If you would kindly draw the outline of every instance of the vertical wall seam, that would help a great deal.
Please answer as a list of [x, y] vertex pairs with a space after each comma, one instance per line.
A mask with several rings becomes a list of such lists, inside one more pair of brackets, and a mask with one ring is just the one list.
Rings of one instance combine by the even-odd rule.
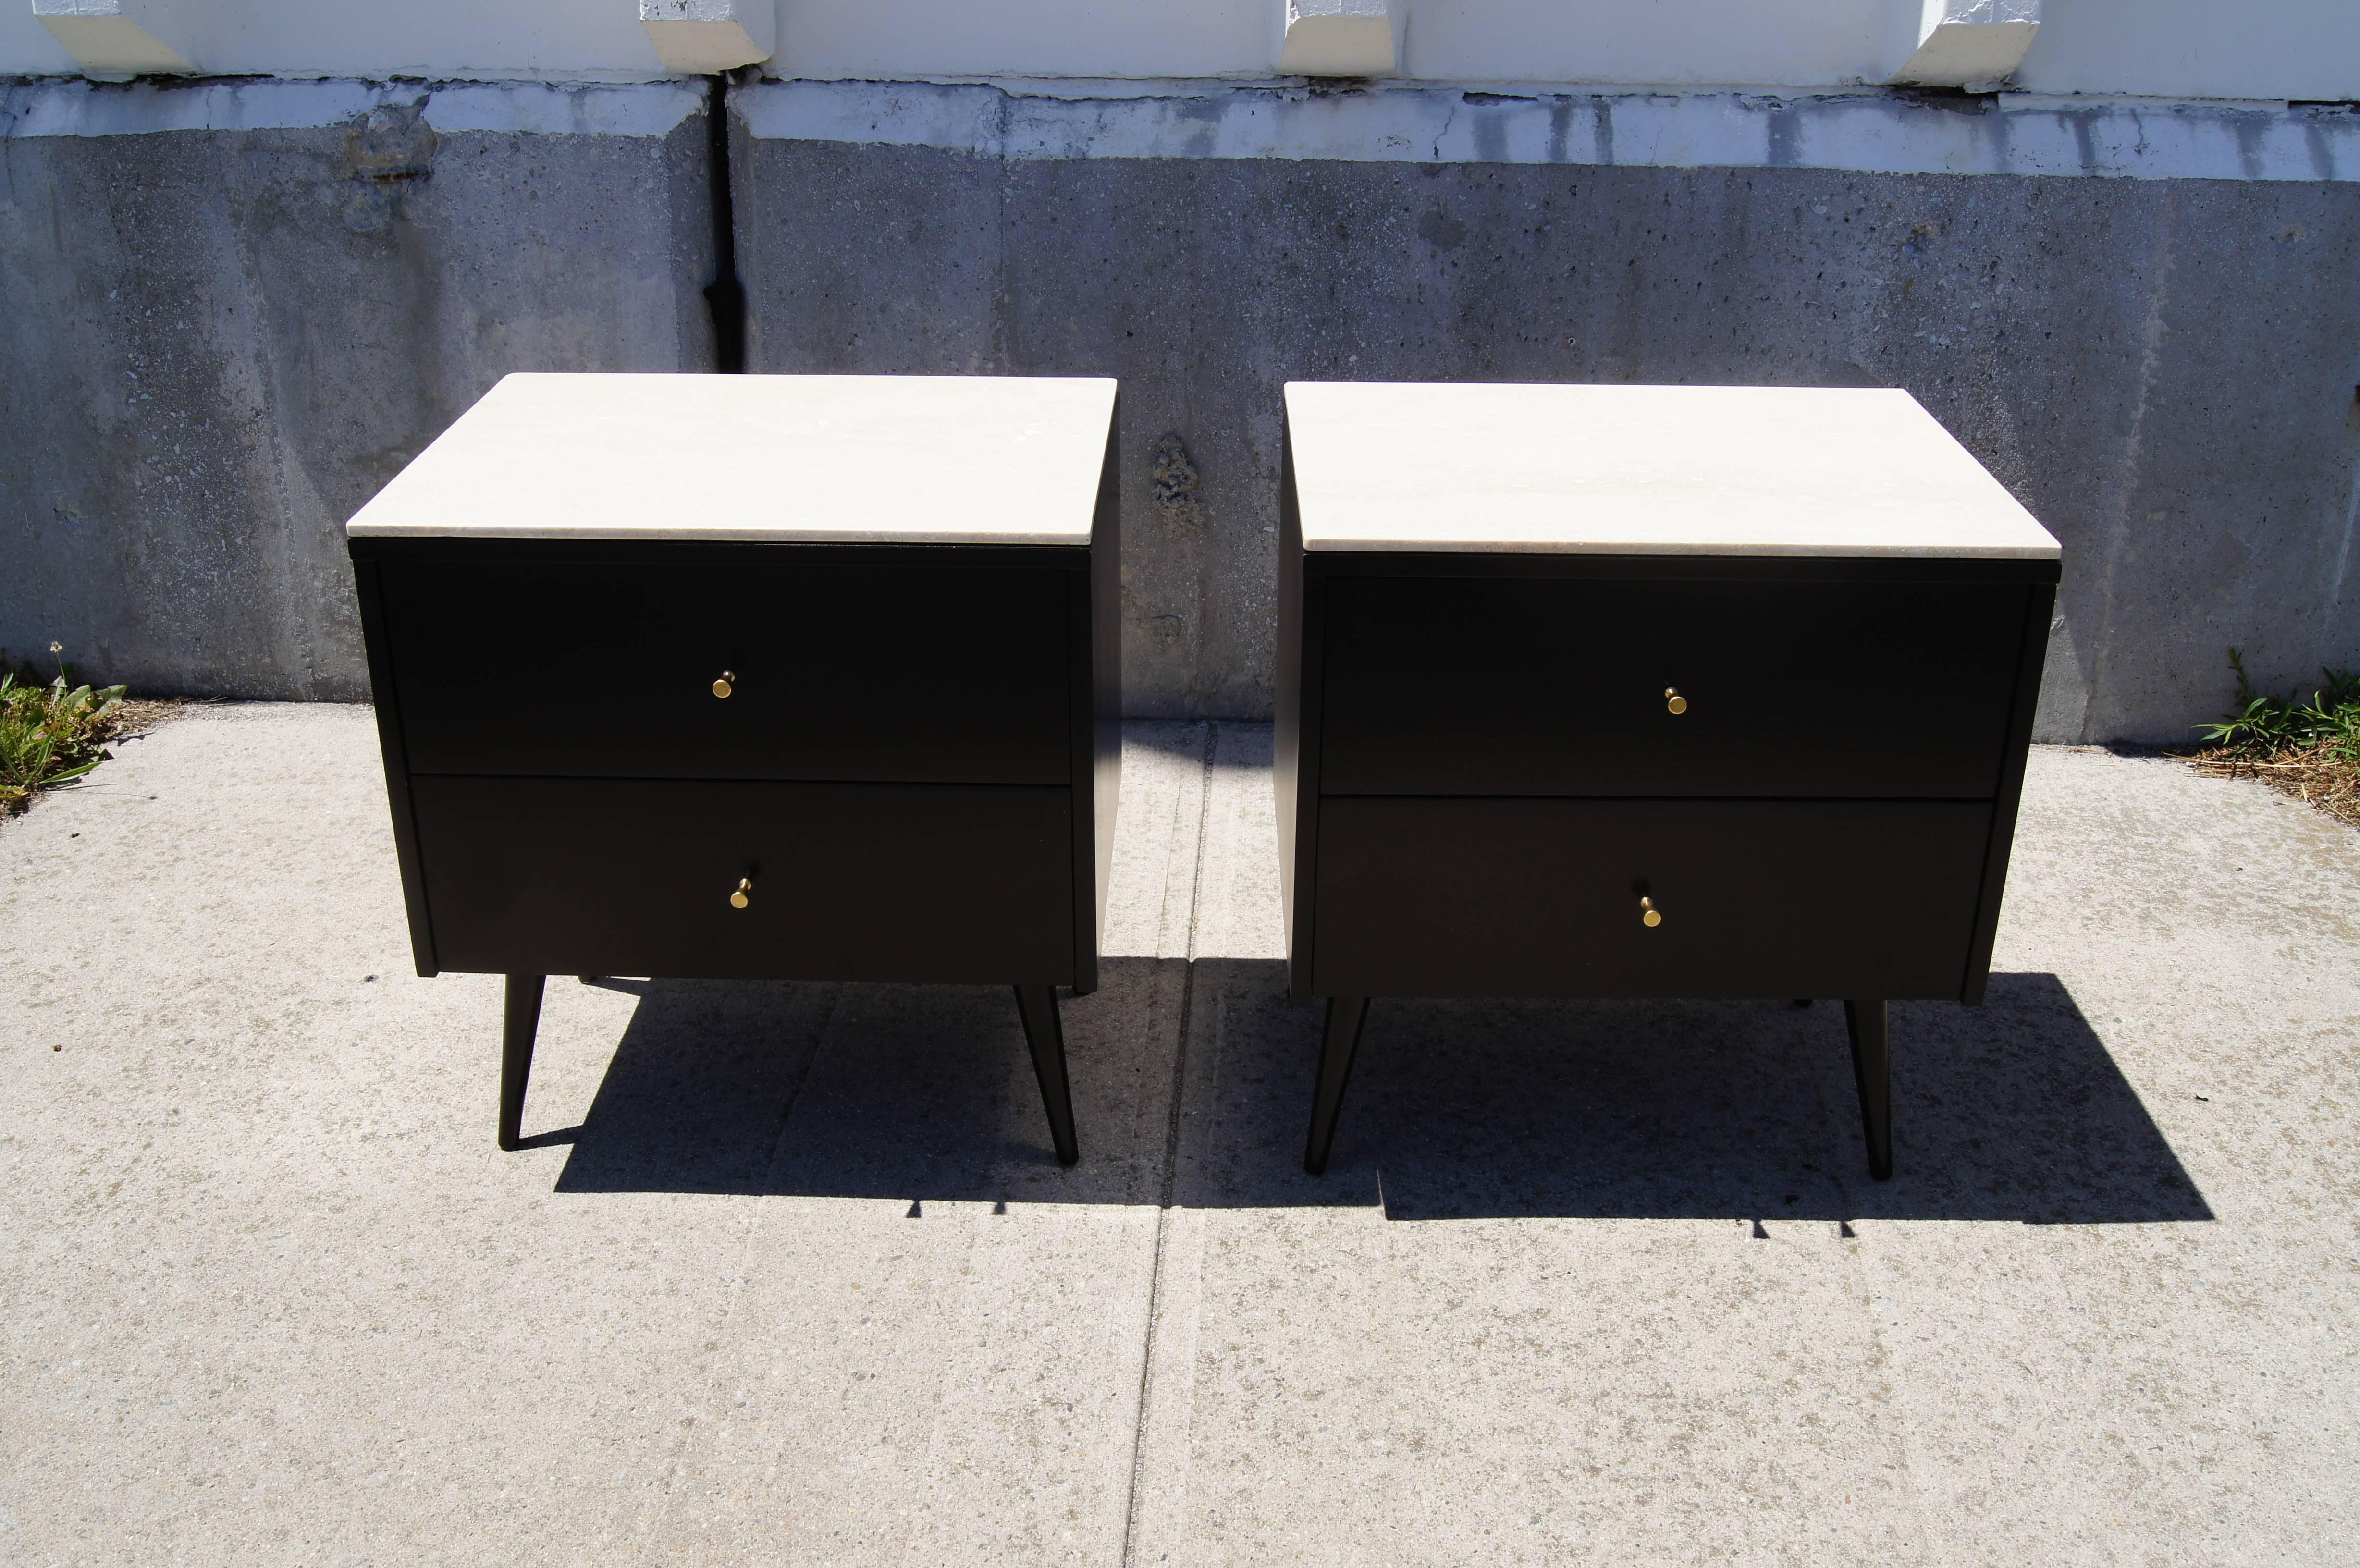
[[709, 194], [715, 267], [714, 278], [702, 291], [709, 310], [715, 336], [716, 371], [726, 374], [741, 374], [745, 367], [746, 327], [746, 294], [738, 272], [731, 155], [731, 136], [728, 75], [719, 73], [708, 79], [707, 136]]

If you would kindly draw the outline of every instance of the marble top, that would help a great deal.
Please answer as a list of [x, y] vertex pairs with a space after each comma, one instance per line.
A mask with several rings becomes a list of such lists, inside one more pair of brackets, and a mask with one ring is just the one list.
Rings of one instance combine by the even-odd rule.
[[518, 373], [507, 376], [349, 520], [351, 536], [656, 540], [794, 541], [1087, 545], [1117, 385], [1108, 378]]
[[2059, 542], [1906, 391], [1622, 385], [1289, 383], [1285, 396], [1304, 544], [1308, 550], [1950, 557], [2058, 559]]

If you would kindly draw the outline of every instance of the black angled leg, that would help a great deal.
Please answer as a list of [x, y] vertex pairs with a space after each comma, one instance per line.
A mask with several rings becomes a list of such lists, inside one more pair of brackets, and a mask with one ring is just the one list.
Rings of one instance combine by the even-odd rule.
[[1048, 1118], [1057, 1159], [1069, 1167], [1078, 1161], [1078, 1148], [1059, 1015], [1053, 986], [1019, 985], [1013, 987]]
[[1329, 998], [1325, 1022], [1314, 1106], [1305, 1160], [1305, 1170], [1314, 1176], [1323, 1174], [1328, 1161], [1346, 1084], [1356, 1052], [1369, 1004], [1368, 996]]
[[1889, 1026], [1888, 1004], [1882, 1000], [1847, 1000], [1844, 1005], [1871, 1174], [1877, 1181], [1890, 1180], [1893, 1172], [1891, 1127]]
[[502, 1079], [497, 1141], [499, 1149], [512, 1152], [519, 1147], [521, 1116], [546, 978], [540, 975], [510, 975], [506, 977]]

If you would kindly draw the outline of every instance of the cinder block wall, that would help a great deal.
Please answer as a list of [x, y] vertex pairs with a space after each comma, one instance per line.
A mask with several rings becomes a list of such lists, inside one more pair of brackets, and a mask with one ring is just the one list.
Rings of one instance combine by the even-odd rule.
[[[1279, 387], [1291, 377], [1893, 385], [1909, 388], [2065, 541], [2068, 564], [2038, 734], [2050, 740], [2181, 739], [2228, 702], [2227, 647], [2281, 685], [2360, 656], [2360, 616], [2345, 592], [2360, 463], [2360, 186], [2322, 153], [2315, 180], [1884, 172], [1797, 166], [1811, 128], [1772, 123], [1759, 167], [1627, 167], [1554, 143], [1519, 163], [1504, 139], [1465, 161], [1210, 155], [1011, 156], [1001, 147], [888, 145], [863, 130], [781, 136], [760, 107], [778, 84], [740, 89], [730, 169], [753, 371], [1099, 374], [1124, 379], [1126, 706], [1139, 715], [1266, 715], [1272, 685]], [[60, 637], [92, 673], [152, 690], [340, 699], [366, 694], [339, 531], [345, 516], [508, 369], [709, 369], [714, 347], [700, 290], [715, 267], [703, 111], [693, 84], [598, 91], [683, 95], [625, 132], [582, 114], [533, 129], [438, 131], [417, 91], [322, 128], [5, 137], [0, 206], [0, 645], [19, 655]]]

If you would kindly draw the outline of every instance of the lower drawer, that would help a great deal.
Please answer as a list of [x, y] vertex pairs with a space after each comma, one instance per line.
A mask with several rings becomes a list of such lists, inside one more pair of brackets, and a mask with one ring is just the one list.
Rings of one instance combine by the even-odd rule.
[[[415, 777], [410, 785], [433, 948], [442, 969], [486, 972], [967, 983], [1074, 983], [1076, 947], [1070, 791], [1062, 788]], [[729, 898], [742, 878], [751, 883], [743, 909]]]
[[[1957, 998], [1962, 992], [1992, 811], [1987, 804], [1945, 802], [1364, 799], [1329, 798], [1320, 801], [1308, 988], [1320, 995]], [[1649, 927], [1643, 897], [1661, 918]]]

